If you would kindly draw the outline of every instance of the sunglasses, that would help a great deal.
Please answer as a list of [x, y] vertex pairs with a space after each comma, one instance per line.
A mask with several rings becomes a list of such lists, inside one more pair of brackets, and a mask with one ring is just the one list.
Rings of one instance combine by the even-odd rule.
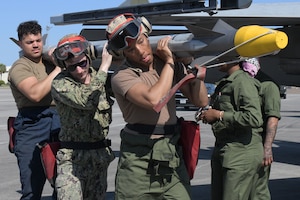
[[87, 66], [87, 60], [83, 60], [85, 61], [82, 61], [78, 63], [71, 65], [67, 66], [66, 70], [69, 72], [71, 72], [75, 71], [77, 67], [84, 68], [88, 67]]
[[139, 21], [135, 20], [134, 20], [127, 24], [125, 28], [121, 29], [120, 31], [115, 33], [112, 37], [108, 43], [109, 47], [113, 50], [121, 50], [127, 47], [128, 46], [128, 42], [125, 40], [128, 38], [135, 39], [139, 36], [141, 23]]

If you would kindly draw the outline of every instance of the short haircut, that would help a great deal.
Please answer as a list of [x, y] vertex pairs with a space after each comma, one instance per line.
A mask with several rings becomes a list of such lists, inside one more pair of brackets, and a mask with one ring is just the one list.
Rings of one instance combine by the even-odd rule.
[[32, 34], [36, 35], [42, 32], [42, 28], [41, 25], [39, 25], [37, 21], [33, 20], [32, 21], [28, 21], [24, 22], [19, 25], [17, 30], [18, 34], [18, 39], [21, 40], [22, 40], [23, 36], [25, 35]]

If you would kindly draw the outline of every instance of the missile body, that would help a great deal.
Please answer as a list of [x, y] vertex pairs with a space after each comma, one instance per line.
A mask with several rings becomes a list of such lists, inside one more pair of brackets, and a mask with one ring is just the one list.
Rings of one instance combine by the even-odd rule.
[[[194, 25], [186, 25], [190, 33], [177, 34], [171, 35], [173, 37], [169, 42], [169, 47], [176, 56], [180, 58], [193, 56], [192, 57], [196, 58], [204, 56], [215, 56], [223, 53], [228, 56], [257, 57], [277, 53], [282, 49], [286, 47], [288, 42], [288, 37], [284, 32], [266, 28], [256, 25], [244, 26], [238, 29], [233, 28], [228, 24], [221, 20], [219, 20], [211, 31]], [[101, 58], [103, 48], [107, 40], [102, 40], [100, 41], [92, 41], [91, 43], [95, 50], [95, 54], [96, 58]], [[159, 36], [150, 36], [149, 38], [150, 44], [154, 52], [158, 41], [162, 38], [167, 36], [165, 35], [161, 35]]]
[[[172, 38], [169, 42], [169, 47], [172, 52], [178, 57], [180, 58], [185, 57], [196, 56], [196, 53], [201, 51], [201, 50], [207, 46], [208, 45], [200, 40], [195, 39], [193, 34], [191, 33], [183, 33], [185, 34], [180, 34], [172, 35], [171, 34]], [[149, 36], [149, 41], [154, 52], [157, 46], [157, 42], [162, 38], [167, 37], [165, 36]]]
[[[195, 56], [197, 52], [201, 51], [203, 48], [207, 46], [208, 45], [202, 42], [203, 41], [193, 39], [193, 34], [191, 33], [187, 33], [183, 34], [178, 34], [172, 35], [171, 34], [172, 38], [169, 43], [169, 47], [174, 54], [178, 57], [182, 58], [183, 57]], [[94, 46], [96, 53], [97, 51], [97, 58], [101, 58], [103, 46], [108, 41], [105, 40], [101, 41], [94, 41], [90, 43]], [[166, 35], [162, 36], [150, 36], [149, 39], [150, 44], [153, 50], [154, 51], [155, 51], [157, 46], [157, 42], [162, 38], [166, 37]]]

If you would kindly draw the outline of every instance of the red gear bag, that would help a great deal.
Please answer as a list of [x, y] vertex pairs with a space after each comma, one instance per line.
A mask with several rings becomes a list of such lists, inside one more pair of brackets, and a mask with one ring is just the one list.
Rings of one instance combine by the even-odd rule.
[[180, 119], [181, 129], [181, 134], [180, 138], [179, 143], [182, 147], [183, 153], [183, 158], [189, 175], [190, 179], [193, 179], [194, 173], [195, 170], [198, 162], [198, 158], [200, 149], [201, 138], [200, 137], [200, 128], [198, 123], [194, 121], [190, 121], [184, 120], [184, 118]]

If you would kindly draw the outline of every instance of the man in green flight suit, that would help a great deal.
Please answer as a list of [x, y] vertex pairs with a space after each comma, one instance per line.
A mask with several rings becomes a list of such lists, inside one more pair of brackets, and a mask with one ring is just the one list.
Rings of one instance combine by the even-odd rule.
[[[262, 130], [262, 118], [260, 102], [260, 82], [252, 78], [240, 68], [238, 58], [235, 63], [222, 65], [219, 70], [227, 73], [227, 76], [221, 79], [218, 83], [214, 93], [211, 98], [211, 108], [203, 112], [200, 118], [204, 123], [208, 123], [212, 125], [212, 129], [216, 139], [214, 148], [211, 159], [212, 176], [211, 183], [211, 200], [227, 200], [240, 199], [247, 200], [249, 199], [252, 186], [255, 182], [255, 175], [260, 167], [263, 156], [262, 138], [260, 134]], [[231, 61], [233, 59], [224, 57], [221, 60]]]
[[279, 88], [273, 80], [260, 70], [260, 64], [258, 58], [252, 58], [245, 60], [242, 64], [243, 70], [247, 72], [250, 76], [255, 78], [261, 82], [261, 86], [262, 90], [261, 94], [262, 100], [262, 112], [264, 124], [263, 125], [263, 130], [262, 134], [264, 151], [264, 155], [261, 167], [257, 174], [257, 183], [253, 187], [251, 195], [252, 195], [252, 199], [259, 200], [270, 200], [271, 196], [268, 185], [271, 167], [273, 161], [272, 144], [276, 135], [278, 123], [281, 117], [280, 112], [281, 102]]

